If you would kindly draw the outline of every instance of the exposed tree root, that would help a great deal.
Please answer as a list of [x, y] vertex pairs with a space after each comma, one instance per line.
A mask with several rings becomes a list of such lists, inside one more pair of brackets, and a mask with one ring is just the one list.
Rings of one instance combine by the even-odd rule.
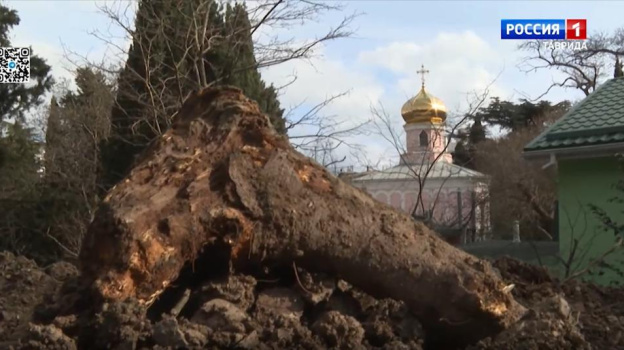
[[185, 264], [195, 259], [203, 247], [216, 242], [225, 242], [232, 266], [293, 265], [337, 275], [373, 295], [403, 300], [429, 330], [456, 339], [458, 344], [467, 344], [500, 332], [520, 317], [525, 311], [504, 289], [506, 285], [493, 271], [490, 265], [447, 244], [421, 224], [342, 182], [310, 159], [296, 152], [285, 138], [278, 136], [256, 105], [235, 88], [206, 89], [187, 100], [170, 130], [152, 145], [128, 177], [111, 190], [97, 213], [81, 252], [82, 272], [100, 296], [109, 299], [137, 298], [142, 303], [152, 303], [178, 275]]

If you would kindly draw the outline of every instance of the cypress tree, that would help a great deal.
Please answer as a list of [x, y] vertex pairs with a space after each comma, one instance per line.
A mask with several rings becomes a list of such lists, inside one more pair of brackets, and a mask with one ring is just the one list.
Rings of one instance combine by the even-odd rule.
[[41, 183], [41, 194], [38, 206], [43, 225], [47, 233], [74, 253], [78, 251], [81, 239], [91, 218], [92, 211], [98, 201], [97, 176], [99, 168], [98, 141], [106, 137], [109, 129], [109, 120], [112, 102], [112, 86], [103, 74], [88, 68], [77, 68], [75, 82], [77, 86], [77, 92], [69, 91], [59, 99], [53, 98], [49, 107], [45, 141], [44, 167], [45, 171]]
[[280, 108], [276, 90], [272, 85], [266, 86], [257, 68], [257, 62], [254, 53], [253, 41], [251, 35], [251, 25], [245, 5], [239, 3], [232, 6], [228, 4], [225, 16], [226, 36], [227, 40], [226, 47], [228, 54], [228, 58], [222, 69], [223, 84], [233, 85], [242, 89], [246, 96], [256, 101], [263, 112], [268, 115], [273, 125], [278, 132], [285, 133], [285, 122], [283, 116], [284, 110]]
[[[251, 34], [251, 25], [244, 5], [238, 4], [222, 8], [215, 0], [142, 0], [138, 8], [133, 41], [125, 67], [119, 76], [117, 100], [112, 112], [111, 120], [112, 124], [111, 136], [102, 147], [102, 174], [101, 183], [106, 190], [124, 177], [132, 166], [137, 155], [153, 140], [170, 125], [171, 119], [185, 98], [199, 87], [197, 70], [199, 53], [191, 51], [189, 56], [187, 49], [197, 50], [188, 34], [194, 24], [192, 18], [208, 19], [209, 27], [205, 34], [211, 38], [211, 49], [201, 55], [201, 62], [208, 85], [232, 85], [241, 88], [248, 97], [257, 101], [262, 111], [266, 113], [277, 130], [285, 133], [285, 124], [275, 88], [264, 83], [258, 71]], [[162, 93], [157, 96], [159, 106], [165, 106], [165, 110], [150, 108], [154, 102], [150, 97], [149, 85]], [[151, 48], [147, 58], [145, 47]], [[144, 73], [149, 66], [149, 77]]]
[[150, 115], [150, 84], [155, 84], [164, 77], [159, 74], [162, 67], [159, 61], [164, 53], [164, 48], [161, 44], [163, 40], [158, 38], [158, 27], [160, 19], [165, 17], [165, 6], [171, 1], [147, 0], [142, 0], [139, 5], [136, 16], [133, 42], [129, 49], [127, 61], [118, 78], [118, 87], [116, 99], [111, 112], [111, 136], [101, 145], [101, 154], [102, 172], [98, 181], [103, 189], [108, 189], [125, 176], [135, 157], [154, 138], [159, 127], [165, 127], [166, 123], [161, 120], [163, 116], [157, 115]]
[[469, 137], [469, 141], [472, 146], [476, 145], [480, 142], [484, 141], [486, 138], [486, 133], [482, 123], [481, 118], [477, 116], [474, 120], [473, 124], [470, 128]]
[[473, 123], [467, 131], [462, 130], [458, 132], [457, 138], [458, 140], [453, 153], [453, 163], [465, 167], [472, 169], [475, 169], [474, 161], [476, 154], [478, 144], [486, 139], [486, 133], [480, 116], [475, 116]]
[[619, 56], [616, 55], [616, 58], [614, 72], [614, 78], [620, 77], [624, 76], [623, 67], [623, 66], [619, 59]]
[[465, 167], [469, 164], [471, 160], [471, 156], [468, 150], [466, 145], [467, 141], [464, 137], [458, 140], [452, 153], [453, 163], [460, 166]]
[[46, 125], [45, 143], [44, 152], [44, 167], [46, 176], [54, 165], [53, 163], [58, 161], [57, 152], [62, 143], [63, 135], [65, 135], [62, 125], [60, 107], [55, 97], [52, 97], [50, 105], [48, 109], [48, 113]]

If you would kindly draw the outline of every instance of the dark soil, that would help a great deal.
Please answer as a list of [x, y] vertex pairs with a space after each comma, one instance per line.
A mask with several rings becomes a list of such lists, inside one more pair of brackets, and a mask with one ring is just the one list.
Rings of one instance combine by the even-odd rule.
[[624, 288], [605, 287], [574, 281], [561, 285], [558, 281], [550, 276], [546, 270], [508, 258], [495, 260], [494, 266], [500, 270], [503, 279], [516, 285], [512, 292], [517, 300], [532, 309], [528, 315], [513, 327], [502, 333], [494, 340], [489, 339], [481, 344], [478, 349], [624, 349]]
[[[28, 322], [33, 319], [37, 305], [42, 304], [51, 304], [56, 303], [55, 294], [66, 280], [77, 275], [78, 271], [73, 265], [62, 262], [51, 265], [46, 268], [39, 268], [35, 262], [23, 257], [0, 251], [0, 349], [4, 349], [8, 345], [7, 341], [17, 334], [22, 334], [28, 330]], [[46, 332], [45, 328], [41, 330], [42, 334]]]
[[[427, 349], [427, 337], [420, 323], [404, 304], [390, 299], [375, 299], [341, 280], [297, 269], [297, 273], [270, 280], [239, 274], [215, 277], [198, 284], [190, 291], [188, 301], [176, 317], [165, 310], [157, 317], [132, 301], [104, 304], [95, 314], [85, 319], [84, 313], [64, 314], [60, 305], [76, 298], [70, 288], [76, 269], [62, 262], [43, 269], [30, 260], [7, 253], [0, 253], [0, 302], [2, 318], [0, 322], [0, 348], [5, 349]], [[483, 340], [470, 349], [624, 349], [624, 290], [573, 282], [561, 286], [545, 270], [510, 259], [500, 259], [494, 262], [504, 280], [515, 285], [512, 294], [531, 310], [524, 318], [495, 338]], [[40, 321], [47, 311], [61, 313], [47, 321]], [[64, 280], [66, 289], [60, 289]]]
[[87, 317], [82, 313], [59, 315], [41, 323], [39, 314], [62, 313], [62, 303], [78, 298], [63, 293], [74, 293], [71, 289], [61, 290], [61, 282], [52, 277], [54, 269], [40, 269], [30, 260], [4, 252], [1, 256], [4, 274], [0, 281], [3, 293], [0, 297], [0, 305], [9, 305], [4, 313], [15, 315], [14, 322], [1, 321], [0, 348], [23, 349], [271, 349], [423, 349], [424, 335], [420, 324], [403, 303], [387, 299], [376, 300], [343, 281], [320, 275], [308, 273], [301, 269], [291, 271], [282, 278], [267, 280], [241, 274], [234, 274], [210, 279], [194, 287], [186, 304], [177, 317], [164, 310], [159, 316], [131, 301], [120, 303], [106, 303], [93, 315]]

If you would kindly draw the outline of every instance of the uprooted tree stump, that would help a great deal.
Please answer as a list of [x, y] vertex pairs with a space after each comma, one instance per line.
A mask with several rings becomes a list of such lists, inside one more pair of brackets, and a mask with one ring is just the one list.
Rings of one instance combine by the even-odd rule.
[[147, 150], [127, 178], [115, 186], [102, 203], [91, 226], [80, 254], [82, 275], [103, 299], [117, 300], [133, 297], [146, 304], [152, 303], [179, 275], [184, 265], [199, 258], [204, 248], [218, 242], [227, 244], [231, 265], [294, 264], [312, 270], [335, 274], [373, 295], [403, 300], [428, 330], [428, 334], [438, 334], [464, 345], [498, 333], [520, 318], [525, 309], [514, 300], [489, 264], [449, 245], [425, 227], [408, 216], [372, 199], [369, 195], [344, 183], [315, 162], [295, 151], [284, 137], [277, 135], [257, 105], [235, 88], [206, 89], [189, 98], [179, 112], [171, 128]]

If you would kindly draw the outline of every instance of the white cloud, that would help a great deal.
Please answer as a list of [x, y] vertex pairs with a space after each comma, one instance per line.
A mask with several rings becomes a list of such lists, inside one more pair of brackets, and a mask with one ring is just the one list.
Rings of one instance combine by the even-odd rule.
[[[480, 92], [495, 80], [504, 67], [504, 60], [500, 53], [473, 32], [468, 31], [460, 33], [440, 33], [432, 41], [423, 43], [407, 42], [396, 42], [368, 51], [360, 52], [359, 61], [372, 67], [379, 67], [395, 73], [397, 77], [394, 87], [397, 101], [388, 107], [398, 111], [398, 100], [404, 101], [415, 94], [419, 89], [421, 78], [417, 71], [423, 63], [430, 74], [426, 75], [426, 83], [428, 90], [445, 102], [449, 110], [464, 110], [467, 106], [467, 98], [475, 91]], [[506, 96], [507, 92], [496, 82], [490, 86], [491, 95], [496, 96]]]
[[[332, 96], [347, 92], [347, 94], [333, 101], [320, 112], [328, 123], [337, 122], [343, 123], [337, 129], [344, 130], [367, 121], [372, 117], [370, 107], [379, 102], [384, 93], [384, 86], [376, 80], [373, 73], [355, 64], [349, 64], [340, 60], [334, 60], [328, 59], [322, 55], [324, 48], [320, 46], [311, 60], [295, 60], [264, 69], [262, 75], [264, 80], [277, 86], [285, 86], [296, 76], [296, 81], [282, 89], [280, 99], [283, 108], [287, 110], [303, 103], [301, 107], [294, 110], [293, 120], [296, 120], [313, 106], [324, 101]], [[384, 152], [376, 145], [370, 146], [370, 138], [359, 136], [340, 136], [347, 144], [362, 146], [368, 160], [376, 161]], [[338, 157], [348, 156], [347, 164], [365, 162], [362, 158], [358, 160], [351, 154], [354, 150], [350, 147], [342, 146], [334, 153]], [[304, 127], [294, 131], [290, 134], [298, 135], [316, 133], [316, 128]]]
[[377, 81], [372, 73], [341, 61], [327, 59], [322, 56], [323, 48], [318, 48], [315, 57], [309, 60], [295, 60], [264, 69], [262, 75], [265, 81], [281, 86], [288, 84], [296, 76], [296, 81], [284, 88], [280, 101], [285, 108], [293, 107], [303, 102], [307, 105], [313, 105], [322, 102], [333, 95], [348, 92], [348, 94], [332, 102], [325, 110], [326, 114], [335, 116], [341, 120], [349, 121], [355, 124], [370, 119], [370, 105], [378, 102], [384, 92], [384, 87]]

